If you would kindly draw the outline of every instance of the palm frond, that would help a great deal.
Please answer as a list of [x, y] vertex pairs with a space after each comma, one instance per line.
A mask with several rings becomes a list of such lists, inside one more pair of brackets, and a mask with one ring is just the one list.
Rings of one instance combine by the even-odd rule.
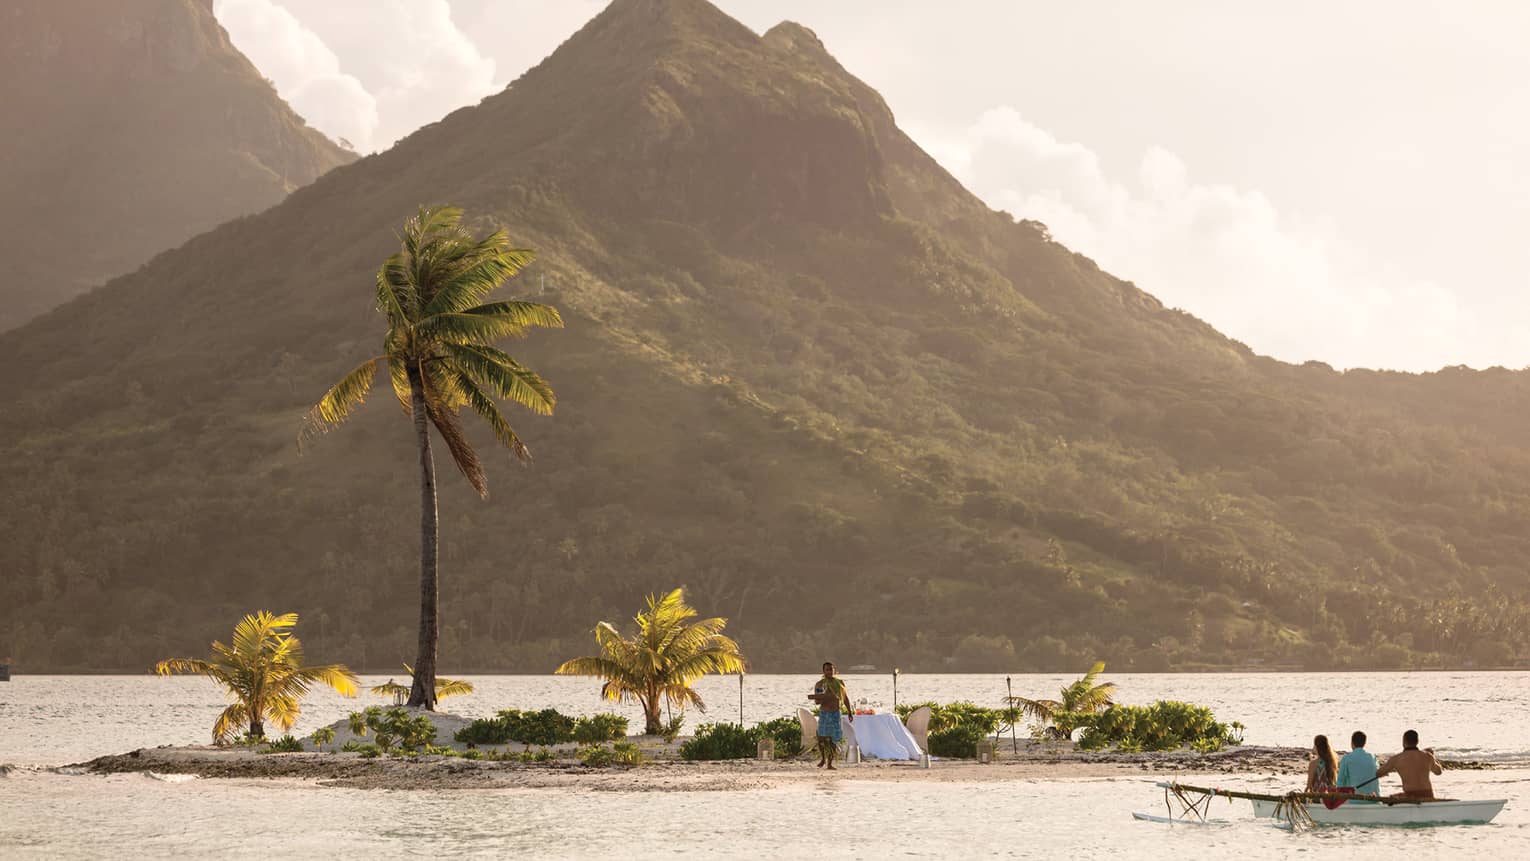
[[484, 345], [445, 344], [445, 349], [458, 367], [479, 385], [490, 389], [503, 399], [520, 404], [539, 414], [548, 415], [552, 413], [556, 404], [556, 396], [548, 384], [538, 375], [498, 349]]
[[322, 433], [343, 422], [356, 407], [363, 403], [370, 389], [378, 364], [385, 357], [375, 357], [368, 360], [349, 373], [330, 389], [307, 413], [299, 437], [299, 444], [311, 437]]
[[487, 476], [478, 455], [466, 438], [456, 417], [451, 411], [440, 408], [427, 399], [427, 414], [446, 444], [454, 463], [482, 499], [488, 496]]
[[507, 238], [503, 231], [498, 231], [465, 249], [461, 257], [462, 268], [445, 282], [422, 311], [422, 316], [427, 317], [442, 313], [460, 312], [469, 308], [532, 262], [536, 254], [529, 249], [509, 248]]
[[531, 458], [530, 450], [521, 440], [499, 410], [497, 405], [487, 396], [469, 379], [462, 377], [456, 381], [458, 388], [463, 394], [469, 407], [491, 426], [497, 440], [519, 460], [528, 462]]

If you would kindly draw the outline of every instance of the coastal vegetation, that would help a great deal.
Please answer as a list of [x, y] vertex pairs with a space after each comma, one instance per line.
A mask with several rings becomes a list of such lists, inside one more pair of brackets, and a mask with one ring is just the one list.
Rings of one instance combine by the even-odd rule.
[[211, 732], [215, 742], [227, 742], [245, 725], [250, 738], [264, 738], [267, 719], [283, 730], [290, 729], [300, 713], [301, 701], [315, 684], [327, 685], [345, 696], [355, 696], [358, 682], [354, 674], [342, 665], [308, 665], [302, 643], [292, 631], [299, 619], [295, 612], [276, 616], [264, 610], [244, 617], [234, 628], [230, 646], [214, 640], [210, 659], [172, 658], [161, 661], [154, 668], [159, 675], [190, 674], [206, 676], [222, 686], [236, 700], [218, 716]]
[[1147, 706], [1112, 705], [1097, 713], [1060, 712], [1054, 717], [1056, 727], [1063, 737], [1070, 737], [1076, 732], [1078, 748], [1086, 750], [1113, 748], [1125, 752], [1174, 750], [1187, 747], [1199, 752], [1213, 752], [1229, 745], [1241, 744], [1243, 725], [1235, 721], [1229, 724], [1217, 722], [1210, 708], [1176, 701], [1159, 701]]
[[589, 676], [603, 679], [602, 696], [611, 701], [637, 700], [645, 714], [645, 734], [659, 735], [667, 730], [660, 716], [660, 708], [676, 706], [682, 711], [691, 704], [704, 713], [706, 703], [690, 685], [709, 673], [732, 673], [745, 671], [745, 660], [736, 642], [721, 633], [728, 622], [723, 618], [696, 619], [699, 613], [685, 602], [683, 589], [676, 589], [662, 596], [648, 595], [645, 609], [635, 616], [636, 631], [626, 637], [610, 622], [599, 622], [594, 631], [600, 654], [567, 660], [555, 670], [559, 674]]
[[1096, 661], [1085, 675], [1062, 689], [1058, 699], [1033, 699], [1022, 697], [1007, 697], [1009, 705], [1019, 710], [1020, 714], [1031, 718], [1039, 723], [1038, 730], [1053, 736], [1065, 738], [1069, 737], [1071, 724], [1065, 719], [1061, 725], [1058, 718], [1095, 714], [1111, 706], [1116, 687], [1113, 682], [1101, 682], [1098, 677], [1105, 671], [1104, 661]]
[[539, 414], [552, 414], [556, 401], [554, 391], [541, 377], [492, 344], [496, 341], [522, 336], [531, 327], [562, 327], [560, 312], [550, 306], [524, 301], [483, 302], [487, 296], [534, 259], [533, 251], [511, 247], [503, 230], [477, 240], [461, 225], [462, 211], [456, 207], [423, 208], [403, 226], [400, 251], [386, 260], [376, 273], [376, 306], [387, 322], [382, 354], [364, 362], [335, 384], [307, 414], [301, 437], [326, 431], [343, 422], [366, 398], [379, 366], [386, 366], [396, 399], [413, 421], [419, 466], [420, 530], [420, 613], [417, 650], [408, 705], [433, 710], [437, 699], [436, 670], [439, 646], [439, 531], [436, 480], [429, 428], [440, 434], [453, 461], [481, 499], [488, 496], [487, 474], [458, 416], [466, 406], [491, 427], [495, 440], [520, 461], [530, 460], [529, 449], [507, 421], [493, 398], [522, 405]]
[[[435, 723], [425, 714], [412, 712], [403, 708], [386, 709], [372, 705], [361, 712], [352, 712], [347, 719], [348, 726], [358, 739], [370, 735], [373, 739], [372, 745], [383, 754], [391, 753], [395, 748], [406, 753], [415, 753], [431, 747], [437, 735]], [[353, 739], [346, 744], [356, 747], [363, 744]]]
[[[434, 681], [436, 699], [473, 693], [474, 688], [471, 682], [437, 676]], [[376, 695], [391, 698], [395, 698], [402, 695], [407, 697], [413, 688], [396, 683], [391, 678], [385, 683], [371, 687], [370, 692]], [[407, 675], [413, 679], [414, 669], [405, 663], [404, 668]]]
[[803, 752], [799, 721], [790, 717], [782, 717], [747, 727], [727, 722], [706, 723], [699, 726], [692, 737], [681, 744], [678, 753], [682, 760], [708, 760], [751, 759], [757, 757], [759, 741], [767, 738], [772, 740], [775, 759], [789, 759]]

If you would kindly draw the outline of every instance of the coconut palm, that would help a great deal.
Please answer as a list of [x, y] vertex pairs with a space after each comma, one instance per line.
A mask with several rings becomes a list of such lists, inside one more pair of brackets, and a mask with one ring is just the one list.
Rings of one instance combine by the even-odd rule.
[[400, 252], [387, 259], [376, 275], [376, 305], [388, 321], [381, 355], [369, 359], [341, 379], [308, 413], [299, 440], [341, 424], [368, 394], [378, 366], [386, 365], [396, 397], [413, 422], [419, 458], [421, 521], [421, 605], [417, 654], [409, 705], [433, 710], [437, 696], [435, 681], [439, 637], [438, 522], [435, 473], [429, 430], [434, 425], [460, 471], [482, 498], [488, 493], [485, 471], [459, 420], [460, 409], [467, 406], [490, 426], [497, 440], [519, 460], [529, 460], [529, 450], [504, 417], [494, 397], [520, 404], [539, 414], [552, 413], [556, 395], [543, 379], [491, 344], [497, 340], [522, 336], [532, 327], [562, 327], [561, 315], [550, 306], [520, 301], [483, 302], [487, 295], [533, 260], [532, 251], [510, 247], [503, 231], [478, 240], [460, 226], [462, 210], [451, 207], [424, 208], [404, 225]]
[[1022, 697], [1008, 697], [1007, 702], [1013, 708], [1041, 723], [1051, 723], [1061, 714], [1095, 714], [1113, 705], [1114, 682], [1097, 682], [1098, 678], [1105, 668], [1104, 662], [1099, 661], [1092, 666], [1088, 673], [1061, 689], [1059, 700], [1035, 700]]
[[683, 589], [676, 589], [660, 598], [649, 594], [646, 609], [635, 617], [636, 634], [625, 638], [610, 622], [600, 622], [594, 630], [601, 654], [569, 660], [556, 669], [555, 673], [603, 678], [602, 696], [611, 701], [637, 700], [644, 710], [646, 734], [660, 734], [664, 730], [660, 720], [660, 704], [694, 705], [704, 713], [706, 704], [690, 685], [708, 673], [736, 673], [747, 668], [736, 642], [721, 634], [727, 619], [715, 618], [692, 621], [699, 613], [684, 602]]
[[244, 617], [233, 630], [232, 646], [214, 640], [211, 659], [173, 658], [159, 662], [154, 669], [159, 675], [190, 674], [207, 676], [226, 688], [236, 701], [221, 713], [212, 730], [215, 743], [225, 742], [246, 724], [251, 738], [264, 738], [264, 720], [268, 718], [285, 732], [299, 715], [301, 701], [315, 684], [325, 684], [346, 696], [355, 696], [358, 682], [354, 674], [342, 665], [306, 666], [302, 642], [291, 631], [299, 619], [296, 613], [277, 616], [261, 611]]
[[[436, 700], [447, 697], [472, 693], [475, 689], [471, 682], [463, 680], [454, 680], [438, 676], [434, 679]], [[398, 694], [407, 694], [413, 689], [397, 683], [390, 679], [385, 683], [374, 686], [369, 689], [371, 693], [381, 696], [390, 698]], [[407, 674], [413, 677], [415, 671], [407, 664], [403, 664]]]

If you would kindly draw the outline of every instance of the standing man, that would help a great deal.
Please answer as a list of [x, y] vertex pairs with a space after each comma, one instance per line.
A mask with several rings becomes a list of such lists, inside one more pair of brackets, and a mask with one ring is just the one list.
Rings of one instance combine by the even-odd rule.
[[1367, 738], [1363, 731], [1355, 731], [1352, 735], [1352, 750], [1340, 759], [1336, 784], [1337, 788], [1351, 787], [1357, 795], [1374, 795], [1379, 793], [1377, 759], [1364, 748]]
[[1417, 731], [1410, 729], [1403, 734], [1404, 751], [1390, 757], [1378, 772], [1378, 776], [1396, 774], [1402, 781], [1402, 793], [1392, 797], [1411, 799], [1434, 799], [1430, 774], [1439, 775], [1444, 771], [1431, 749], [1419, 750], [1418, 745], [1419, 737]]
[[853, 721], [853, 710], [845, 684], [837, 678], [835, 665], [831, 662], [826, 662], [822, 665], [823, 677], [816, 683], [810, 699], [818, 705], [820, 710], [817, 723], [817, 745], [820, 756], [819, 767], [835, 770], [834, 762], [838, 745], [843, 738], [843, 732], [840, 721], [842, 705], [849, 720]]

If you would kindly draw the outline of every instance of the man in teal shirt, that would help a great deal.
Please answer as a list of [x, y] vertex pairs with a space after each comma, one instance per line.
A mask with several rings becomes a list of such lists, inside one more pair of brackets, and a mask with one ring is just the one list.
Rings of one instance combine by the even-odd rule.
[[1357, 795], [1378, 795], [1377, 773], [1378, 769], [1376, 757], [1364, 749], [1367, 739], [1365, 733], [1357, 731], [1352, 734], [1352, 750], [1340, 758], [1336, 787], [1353, 787]]

